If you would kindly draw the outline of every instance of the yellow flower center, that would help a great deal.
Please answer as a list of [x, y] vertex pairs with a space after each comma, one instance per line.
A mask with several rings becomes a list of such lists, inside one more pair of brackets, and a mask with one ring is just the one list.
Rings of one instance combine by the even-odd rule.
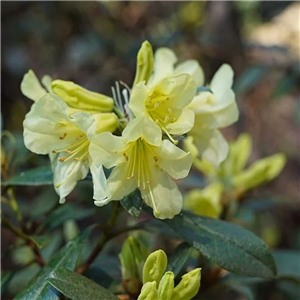
[[174, 112], [170, 107], [170, 105], [169, 100], [170, 100], [169, 96], [163, 93], [157, 91], [153, 91], [146, 101], [146, 107], [149, 115], [155, 123], [159, 125], [161, 128], [163, 130], [173, 143], [177, 144], [178, 142], [172, 138], [172, 137], [166, 128], [166, 125], [170, 123], [174, 123], [177, 119], [177, 117]]
[[155, 164], [158, 160], [154, 147], [147, 143], [143, 138], [139, 138], [139, 139], [130, 143], [129, 144], [123, 153], [123, 157], [124, 156], [128, 164], [127, 179], [129, 180], [134, 178], [137, 183], [137, 188], [141, 189], [145, 191], [149, 192], [150, 198], [153, 205], [153, 208], [156, 214], [158, 214], [158, 212], [154, 201], [151, 184], [151, 178], [149, 164], [152, 163], [152, 158]]

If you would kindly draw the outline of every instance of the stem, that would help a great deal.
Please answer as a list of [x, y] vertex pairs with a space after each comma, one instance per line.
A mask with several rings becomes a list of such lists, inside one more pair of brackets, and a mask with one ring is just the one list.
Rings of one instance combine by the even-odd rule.
[[85, 273], [94, 260], [95, 260], [102, 249], [106, 243], [108, 241], [112, 238], [109, 234], [109, 232], [114, 225], [119, 212], [119, 201], [113, 203], [113, 209], [110, 217], [107, 223], [107, 227], [104, 229], [102, 234], [96, 246], [88, 258], [82, 265], [77, 268], [76, 272], [80, 274], [81, 274]]
[[27, 245], [31, 248], [33, 252], [37, 263], [42, 267], [46, 264], [45, 263], [40, 253], [40, 251], [34, 240], [29, 236], [22, 232], [19, 228], [15, 227], [12, 223], [10, 223], [8, 219], [2, 214], [2, 218], [1, 223], [4, 227], [8, 229], [16, 235], [21, 238], [25, 240]]

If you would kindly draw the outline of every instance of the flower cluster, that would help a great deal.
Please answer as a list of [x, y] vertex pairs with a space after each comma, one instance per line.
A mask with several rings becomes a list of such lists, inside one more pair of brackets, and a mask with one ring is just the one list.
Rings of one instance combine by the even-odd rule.
[[[184, 146], [193, 142], [199, 154], [217, 167], [227, 156], [228, 146], [219, 129], [228, 126], [237, 120], [238, 112], [232, 88], [233, 72], [230, 66], [223, 64], [208, 86], [204, 87], [204, 73], [197, 61], [189, 60], [179, 64], [173, 51], [167, 48], [159, 48], [153, 56], [151, 44], [145, 40], [138, 53], [136, 75], [131, 89], [126, 84], [122, 90], [119, 83], [112, 89], [113, 98], [90, 91], [70, 81], [54, 80], [45, 75], [40, 82], [31, 69], [25, 76], [21, 84], [22, 93], [35, 102], [24, 120], [24, 138], [26, 147], [37, 154], [49, 154], [54, 175], [54, 185], [62, 203], [66, 197], [73, 190], [77, 182], [92, 173], [95, 205], [101, 206], [113, 200], [119, 200], [138, 188], [145, 203], [152, 208], [155, 216], [162, 219], [172, 218], [182, 210], [182, 196], [173, 179], [179, 179], [188, 176], [192, 163], [191, 153], [179, 148], [179, 141], [183, 139]], [[112, 170], [109, 177], [105, 177], [104, 168]]]

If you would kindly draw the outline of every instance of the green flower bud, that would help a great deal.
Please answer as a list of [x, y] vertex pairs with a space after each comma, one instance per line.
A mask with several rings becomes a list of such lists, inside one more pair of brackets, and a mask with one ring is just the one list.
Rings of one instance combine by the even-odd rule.
[[152, 74], [153, 68], [153, 53], [151, 44], [147, 41], [144, 41], [138, 53], [137, 58], [136, 74], [135, 79], [133, 85], [134, 86], [138, 83], [145, 80], [146, 84]]
[[146, 284], [144, 283], [155, 281], [158, 287], [160, 281], [166, 269], [167, 265], [167, 257], [164, 251], [162, 250], [157, 250], [149, 255], [145, 263], [143, 270], [143, 283]]
[[118, 125], [118, 120], [117, 116], [113, 113], [99, 113], [93, 115], [96, 123], [96, 133], [107, 132], [112, 132], [112, 133], [117, 129]]
[[51, 83], [51, 87], [54, 93], [61, 97], [68, 105], [69, 107], [85, 111], [92, 113], [101, 112], [112, 112], [114, 103], [113, 99], [107, 96], [98, 93], [92, 92], [70, 81], [59, 80], [55, 80]]
[[156, 282], [146, 282], [148, 283], [144, 284], [140, 294], [137, 300], [158, 300], [158, 294], [156, 288]]
[[286, 162], [286, 158], [284, 154], [279, 153], [269, 157], [258, 160], [254, 163], [247, 169], [243, 171], [234, 177], [233, 182], [234, 187], [241, 192], [244, 192], [257, 186], [272, 180], [281, 172]]
[[129, 236], [123, 244], [122, 249], [120, 256], [122, 276], [122, 283], [124, 288], [128, 294], [135, 296], [139, 294], [142, 284], [142, 269], [145, 262], [149, 253], [145, 246], [141, 243], [139, 239]]
[[169, 271], [165, 273], [160, 282], [158, 290], [159, 298], [159, 299], [166, 300], [172, 300], [172, 296], [174, 287], [174, 273]]
[[182, 276], [182, 279], [179, 284], [175, 287], [173, 291], [172, 300], [189, 300], [191, 299], [197, 294], [200, 287], [201, 274], [201, 270], [202, 269], [198, 268]]

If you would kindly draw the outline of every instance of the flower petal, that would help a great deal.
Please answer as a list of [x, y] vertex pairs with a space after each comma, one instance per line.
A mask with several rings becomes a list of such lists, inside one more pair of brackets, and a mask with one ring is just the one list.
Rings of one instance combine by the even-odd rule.
[[145, 82], [140, 82], [133, 88], [131, 94], [129, 104], [129, 108], [131, 109], [135, 116], [139, 116], [145, 114], [146, 114], [146, 109], [145, 102], [148, 96], [148, 92], [149, 92], [148, 88], [145, 84]]
[[47, 92], [41, 85], [38, 79], [35, 74], [32, 70], [29, 70], [24, 76], [22, 81], [21, 84], [21, 91], [23, 95], [30, 99], [34, 101], [36, 101], [43, 97]]
[[191, 154], [184, 151], [172, 143], [168, 140], [163, 140], [161, 146], [156, 150], [158, 158], [158, 163], [160, 167], [164, 170], [172, 177], [176, 179], [183, 178], [187, 176], [190, 170], [192, 163], [192, 158]]
[[201, 66], [199, 65], [198, 61], [194, 60], [187, 60], [177, 65], [173, 73], [173, 75], [184, 74], [188, 74], [193, 78], [195, 82], [197, 87], [200, 87], [204, 85], [204, 79], [205, 79], [203, 70]]
[[133, 178], [127, 179], [128, 167], [127, 163], [122, 163], [115, 167], [109, 177], [108, 181], [108, 185], [110, 192], [109, 200], [119, 200], [123, 199], [123, 197], [129, 194], [135, 190], [137, 186], [136, 179], [137, 178]]
[[234, 74], [233, 70], [230, 65], [226, 64], [223, 64], [218, 70], [213, 77], [211, 82], [210, 87], [214, 94], [221, 96], [226, 90], [231, 89], [233, 82], [233, 78]]
[[194, 142], [199, 151], [200, 155], [211, 163], [215, 166], [217, 166], [226, 159], [228, 152], [228, 145], [222, 134], [218, 130], [214, 129], [202, 128], [194, 136], [193, 134]]
[[154, 215], [159, 219], [172, 218], [180, 212], [182, 208], [182, 196], [176, 184], [170, 179], [169, 175], [162, 170], [158, 168], [154, 165], [151, 165], [150, 169], [151, 179], [151, 193], [149, 190], [143, 191], [145, 190], [140, 189], [142, 197], [148, 206], [152, 207]]
[[98, 167], [92, 162], [90, 164], [90, 170], [92, 175], [93, 183], [93, 187], [94, 193], [93, 197], [96, 201], [94, 202], [102, 202], [106, 200], [110, 195], [105, 174], [102, 166]]
[[195, 115], [193, 111], [187, 108], [183, 108], [180, 116], [174, 123], [169, 123], [166, 125], [166, 129], [172, 134], [177, 135], [181, 135], [186, 133], [190, 131], [194, 125], [194, 123]]
[[149, 144], [156, 146], [160, 145], [161, 140], [162, 136], [161, 130], [158, 125], [149, 118], [145, 116], [139, 116], [128, 123], [122, 134], [122, 139], [125, 144], [136, 140], [141, 137], [146, 140]]
[[43, 85], [47, 90], [49, 93], [53, 93], [51, 85], [52, 81], [52, 78], [48, 75], [44, 75], [41, 80], [41, 81]]
[[121, 137], [114, 136], [109, 132], [105, 132], [100, 134], [95, 135], [90, 141], [89, 152], [91, 156], [93, 161], [98, 168], [103, 164], [106, 168], [110, 168], [117, 165], [121, 161], [125, 159], [121, 154], [122, 149], [123, 151], [124, 145]]
[[80, 135], [82, 132], [76, 125], [72, 124], [68, 116], [68, 106], [59, 98], [52, 94], [45, 94], [40, 100], [33, 104], [29, 113], [27, 114], [23, 123], [24, 129], [24, 142], [27, 148], [38, 154], [46, 154], [55, 149], [65, 148], [67, 146], [71, 144], [76, 140], [76, 136]]
[[78, 181], [83, 179], [86, 177], [89, 170], [89, 166], [88, 161], [84, 162], [72, 160], [64, 161], [66, 162], [61, 162], [58, 160], [59, 154], [52, 154], [52, 152], [49, 156], [52, 164], [52, 168], [54, 176], [53, 180], [54, 182], [55, 189], [57, 193], [60, 197], [60, 203], [64, 203], [66, 195], [69, 195], [76, 185]]
[[193, 99], [196, 94], [196, 90], [197, 88], [195, 82], [191, 76], [187, 74], [182, 74], [174, 76], [167, 77], [162, 80], [156, 84], [153, 88], [150, 93], [156, 93], [157, 91], [166, 95], [168, 95], [169, 100], [169, 107], [172, 108], [172, 107], [177, 108], [182, 108], [188, 105]]
[[175, 52], [168, 48], [160, 48], [155, 52], [154, 61], [154, 72], [152, 76], [150, 78], [148, 82], [148, 86], [152, 86], [156, 84], [157, 82], [166, 77], [172, 75], [174, 68], [175, 63], [177, 62], [177, 58]]

